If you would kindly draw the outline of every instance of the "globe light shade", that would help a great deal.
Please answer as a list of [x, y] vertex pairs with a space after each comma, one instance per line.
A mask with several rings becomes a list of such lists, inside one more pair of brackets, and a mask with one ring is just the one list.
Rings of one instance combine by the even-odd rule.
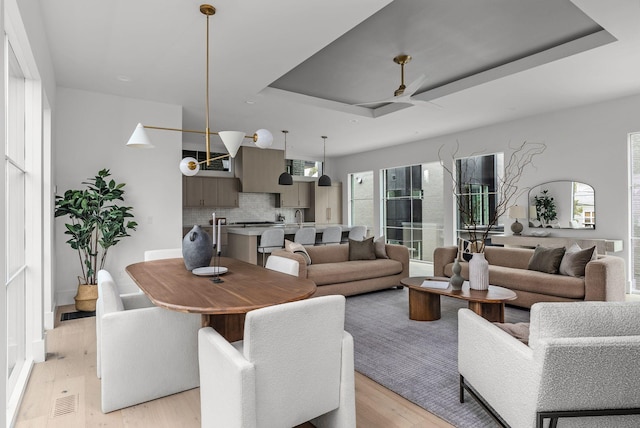
[[326, 187], [330, 187], [331, 185], [331, 181], [330, 177], [326, 175], [322, 175], [319, 179], [318, 182], [318, 186]]
[[193, 176], [197, 174], [200, 170], [200, 166], [195, 158], [191, 157], [186, 157], [181, 160], [179, 167], [182, 174], [186, 176]]
[[270, 131], [264, 129], [260, 129], [255, 132], [254, 137], [254, 141], [257, 147], [262, 148], [262, 149], [267, 148], [271, 146], [273, 141], [273, 136]]
[[229, 153], [230, 157], [234, 158], [238, 151], [245, 136], [244, 132], [238, 131], [219, 131], [218, 134], [226, 148]]
[[138, 148], [154, 148], [154, 147], [147, 135], [143, 125], [139, 122], [127, 143], [127, 147]]
[[288, 172], [284, 172], [279, 176], [278, 183], [280, 185], [293, 185], [293, 180], [291, 174], [288, 173]]

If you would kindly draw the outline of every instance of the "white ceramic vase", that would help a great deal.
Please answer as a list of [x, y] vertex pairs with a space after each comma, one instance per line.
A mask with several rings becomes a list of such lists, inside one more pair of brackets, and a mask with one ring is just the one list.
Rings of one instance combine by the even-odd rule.
[[489, 272], [488, 263], [485, 257], [484, 253], [474, 253], [469, 263], [469, 285], [471, 289], [478, 290], [487, 290], [489, 285]]

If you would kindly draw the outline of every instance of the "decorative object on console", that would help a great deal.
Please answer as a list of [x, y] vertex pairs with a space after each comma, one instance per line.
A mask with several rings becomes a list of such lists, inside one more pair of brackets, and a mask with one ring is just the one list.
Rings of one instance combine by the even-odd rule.
[[461, 266], [458, 258], [456, 256], [453, 263], [452, 270], [453, 274], [450, 279], [449, 282], [452, 288], [452, 290], [457, 291], [461, 290], [464, 282], [464, 278], [460, 274], [461, 270]]
[[469, 285], [471, 289], [478, 290], [488, 290], [489, 284], [489, 265], [483, 252], [472, 253], [474, 254], [469, 262]]
[[511, 229], [514, 235], [520, 235], [523, 229], [523, 225], [518, 222], [518, 218], [526, 218], [525, 206], [514, 205], [509, 208], [508, 214], [510, 218], [514, 218], [515, 222], [511, 225]]
[[[477, 206], [468, 199], [459, 196], [466, 193], [464, 189], [475, 185], [473, 171], [460, 171], [449, 166], [442, 160], [441, 147], [438, 154], [442, 167], [449, 175], [452, 181], [452, 190], [459, 214], [471, 242], [476, 244], [471, 251], [482, 253], [490, 233], [497, 224], [499, 219], [522, 193], [524, 193], [524, 189], [519, 189], [518, 182], [526, 167], [532, 163], [534, 158], [544, 152], [546, 145], [542, 143], [534, 143], [525, 141], [520, 146], [510, 147], [512, 151], [504, 165], [504, 174], [498, 176], [497, 181], [495, 200], [495, 206], [487, 212], [477, 209]], [[452, 154], [452, 163], [457, 165], [461, 158], [457, 158], [459, 143]]]
[[322, 136], [323, 142], [323, 163], [322, 167], [323, 173], [321, 177], [319, 178], [318, 182], [318, 186], [328, 187], [331, 186], [331, 181], [330, 177], [325, 174], [326, 164], [326, 142], [327, 136]]
[[196, 268], [209, 266], [213, 255], [213, 250], [212, 241], [208, 234], [202, 230], [202, 229], [199, 225], [195, 225], [185, 236], [183, 239], [182, 249], [185, 266], [187, 270], [191, 271]]
[[[196, 159], [191, 157], [186, 157], [180, 162], [179, 167], [183, 175], [190, 176], [197, 174], [200, 169], [200, 164], [205, 163], [208, 167], [213, 160], [231, 157], [235, 156], [244, 138], [250, 138], [260, 148], [266, 148], [271, 146], [273, 139], [272, 133], [265, 129], [259, 129], [252, 135], [245, 136], [245, 133], [240, 131], [226, 131], [214, 132], [210, 130], [209, 97], [209, 17], [215, 14], [217, 10], [211, 5], [203, 3], [200, 7], [200, 12], [206, 16], [206, 98], [205, 109], [206, 117], [205, 130], [190, 130], [142, 125], [141, 122], [137, 125], [127, 144], [128, 147], [141, 148], [154, 148], [146, 133], [145, 128], [150, 129], [165, 130], [183, 132], [204, 134], [206, 145], [206, 160], [200, 162]], [[211, 151], [210, 139], [211, 135], [218, 135], [229, 152], [229, 153], [212, 159], [210, 155]]]
[[[288, 171], [285, 170], [279, 177], [278, 182], [279, 185], [293, 185], [293, 179], [291, 175]], [[284, 155], [285, 163], [286, 163], [287, 138], [288, 130], [283, 130], [281, 131], [284, 135]], [[286, 165], [285, 164], [285, 169], [286, 169]]]

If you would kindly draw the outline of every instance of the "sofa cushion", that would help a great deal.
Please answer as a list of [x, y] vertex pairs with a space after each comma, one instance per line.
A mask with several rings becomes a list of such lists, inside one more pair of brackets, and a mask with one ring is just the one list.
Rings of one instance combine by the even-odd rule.
[[531, 259], [527, 269], [551, 274], [555, 274], [557, 273], [565, 251], [565, 247], [555, 248], [550, 248], [539, 246], [537, 246]]
[[494, 322], [494, 325], [506, 332], [518, 340], [524, 343], [524, 344], [528, 344], [530, 331], [530, 324], [525, 322], [515, 323], [504, 323]]
[[369, 279], [394, 275], [401, 273], [403, 269], [402, 263], [392, 259], [377, 259], [373, 260], [362, 260], [331, 263], [314, 264], [307, 267], [307, 278], [313, 280], [317, 286]]
[[575, 242], [565, 253], [559, 267], [559, 272], [561, 275], [565, 275], [577, 277], [583, 277], [585, 274], [585, 270], [587, 263], [594, 259], [595, 250], [596, 246], [582, 250]]
[[360, 241], [349, 239], [349, 261], [366, 260], [374, 260], [376, 259], [374, 243], [373, 242], [373, 237], [371, 237]]

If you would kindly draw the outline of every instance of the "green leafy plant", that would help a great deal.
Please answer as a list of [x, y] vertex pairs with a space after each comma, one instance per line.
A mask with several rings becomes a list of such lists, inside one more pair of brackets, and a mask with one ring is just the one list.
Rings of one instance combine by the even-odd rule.
[[545, 224], [549, 224], [553, 220], [557, 219], [557, 215], [556, 208], [554, 198], [549, 195], [547, 190], [543, 190], [540, 196], [534, 196], [537, 218]]
[[107, 169], [101, 169], [95, 177], [81, 183], [88, 186], [82, 190], [67, 190], [63, 196], [56, 195], [55, 208], [55, 217], [69, 216], [71, 223], [65, 224], [66, 228], [65, 234], [71, 237], [67, 242], [73, 250], [77, 250], [81, 265], [82, 275], [77, 277], [81, 284], [96, 284], [96, 273], [104, 267], [108, 250], [119, 242], [122, 237], [130, 236], [128, 231], [136, 229], [137, 223], [127, 219], [132, 219], [131, 207], [119, 205], [117, 201], [124, 201], [124, 183], [118, 184], [112, 179], [108, 180], [111, 172]]

